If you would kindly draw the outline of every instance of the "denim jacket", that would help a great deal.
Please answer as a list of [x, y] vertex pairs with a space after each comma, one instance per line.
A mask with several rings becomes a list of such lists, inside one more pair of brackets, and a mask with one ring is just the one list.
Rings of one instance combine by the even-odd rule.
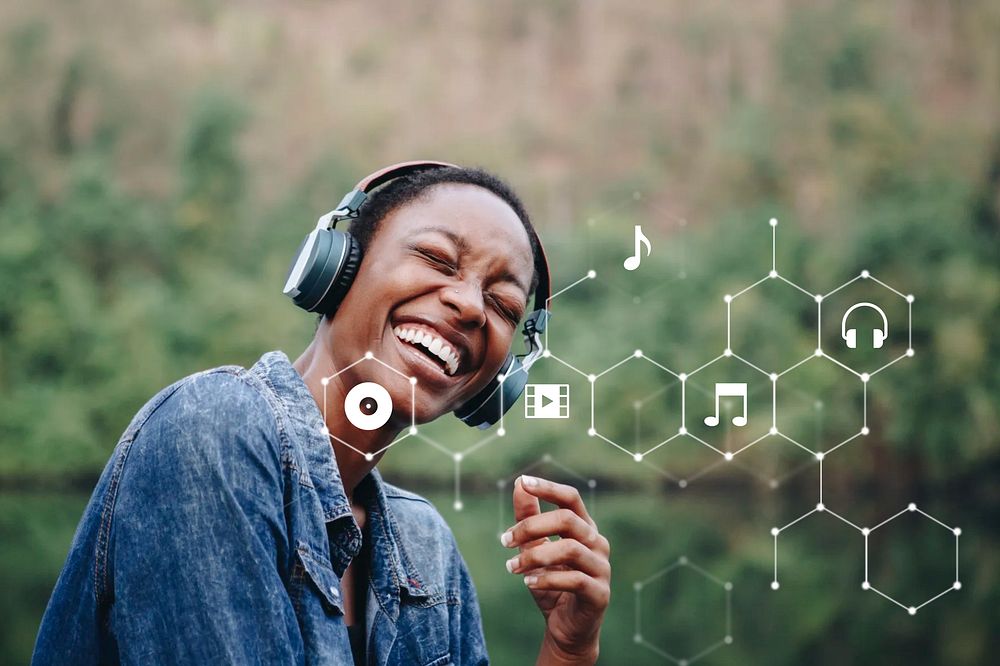
[[[363, 540], [352, 514], [317, 403], [284, 352], [265, 353], [250, 369], [230, 365], [195, 373], [163, 389], [141, 408], [120, 439], [87, 506], [42, 621], [32, 662], [38, 664], [151, 663], [316, 664], [354, 664], [343, 616], [341, 577]], [[368, 665], [440, 666], [488, 663], [475, 589], [448, 526], [429, 501], [388, 484], [374, 470], [358, 488], [365, 489], [372, 560], [368, 569], [365, 627]]]

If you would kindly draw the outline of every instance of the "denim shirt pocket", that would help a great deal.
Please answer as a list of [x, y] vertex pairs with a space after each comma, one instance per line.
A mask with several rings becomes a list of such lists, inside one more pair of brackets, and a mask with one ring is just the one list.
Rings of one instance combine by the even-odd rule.
[[295, 553], [296, 561], [295, 573], [293, 573], [294, 597], [296, 608], [301, 611], [302, 596], [308, 593], [305, 588], [309, 588], [320, 597], [323, 608], [328, 613], [333, 612], [340, 615], [344, 613], [342, 597], [340, 591], [340, 580], [330, 565], [314, 555], [313, 551], [301, 542], [297, 545]]

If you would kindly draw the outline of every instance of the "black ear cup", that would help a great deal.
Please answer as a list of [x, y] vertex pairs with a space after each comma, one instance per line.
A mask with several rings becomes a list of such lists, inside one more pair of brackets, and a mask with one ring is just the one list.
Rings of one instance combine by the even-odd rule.
[[357, 272], [361, 259], [361, 251], [357, 242], [349, 233], [332, 229], [314, 229], [302, 242], [289, 269], [284, 292], [291, 297], [296, 305], [308, 311], [329, 314], [335, 312], [348, 290]]
[[[498, 376], [494, 377], [482, 390], [454, 411], [455, 415], [470, 427], [486, 428], [500, 421], [501, 416], [516, 402], [523, 391], [528, 379], [528, 373], [523, 367], [520, 359], [509, 353]], [[499, 381], [499, 376], [505, 376], [504, 382]]]

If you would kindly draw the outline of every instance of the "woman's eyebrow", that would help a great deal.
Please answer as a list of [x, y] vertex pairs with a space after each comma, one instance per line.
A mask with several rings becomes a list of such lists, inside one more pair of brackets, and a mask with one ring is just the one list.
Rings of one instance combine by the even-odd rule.
[[[465, 238], [447, 227], [434, 225], [428, 225], [415, 229], [411, 235], [416, 235], [429, 232], [435, 233], [439, 233], [447, 237], [456, 247], [461, 254], [470, 251], [470, 246]], [[511, 282], [521, 289], [526, 295], [529, 294], [529, 289], [518, 277], [508, 270], [503, 270], [498, 277], [502, 281]]]

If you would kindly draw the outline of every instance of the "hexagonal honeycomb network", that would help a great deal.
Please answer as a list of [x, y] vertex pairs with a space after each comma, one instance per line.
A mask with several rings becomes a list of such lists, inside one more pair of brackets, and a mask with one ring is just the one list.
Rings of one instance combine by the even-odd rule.
[[[867, 565], [869, 534], [887, 523], [871, 528], [859, 526], [823, 502], [823, 459], [841, 447], [861, 445], [870, 432], [868, 418], [870, 379], [916, 353], [912, 345], [912, 308], [916, 298], [894, 288], [866, 269], [827, 292], [808, 290], [780, 272], [776, 264], [777, 218], [769, 221], [771, 232], [771, 267], [762, 278], [720, 299], [726, 310], [725, 347], [714, 357], [683, 368], [640, 349], [605, 368], [579, 368], [552, 348], [549, 329], [545, 330], [542, 358], [566, 368], [590, 384], [588, 437], [632, 458], [637, 463], [652, 468], [681, 490], [720, 466], [730, 465], [756, 475], [773, 490], [785, 480], [812, 465], [817, 465], [817, 504], [787, 524], [770, 529], [774, 544], [774, 573], [770, 588], [781, 589], [778, 574], [779, 536], [803, 520], [820, 514], [834, 518], [856, 530], [862, 538]], [[662, 374], [663, 391], [680, 384], [679, 426], [674, 430], [660, 422], [646, 431], [652, 439], [644, 443], [637, 438], [632, 447], [611, 434], [598, 413], [607, 397], [599, 385], [612, 372], [625, 366], [653, 368]], [[837, 377], [821, 389], [828, 392], [851, 382], [857, 383], [846, 391], [857, 403], [845, 412], [833, 437], [806, 443], [802, 428], [781, 429], [778, 414], [784, 404], [798, 400], [801, 414], [801, 395], [809, 391], [808, 379], [816, 377]], [[753, 346], [773, 341], [769, 330], [762, 342], [760, 330], [740, 321], [742, 304], [750, 304], [753, 312], [773, 313], [790, 304], [798, 319], [815, 323], [815, 349], [786, 345], [781, 354], [766, 355]], [[808, 462], [785, 474], [761, 475], [741, 463], [745, 452], [778, 441], [801, 451]], [[672, 449], [684, 442], [716, 459], [699, 470], [676, 476], [650, 458], [669, 458]], [[463, 508], [459, 493], [462, 459], [505, 434], [503, 417], [497, 429], [459, 453], [410, 429], [416, 435], [455, 461], [455, 510]], [[955, 578], [951, 586], [916, 607], [902, 604], [867, 579], [860, 585], [912, 613], [949, 592], [960, 589], [958, 546], [960, 531], [921, 511], [921, 515], [950, 531], [955, 537]], [[593, 269], [553, 294], [546, 306], [567, 292], [599, 277]], [[637, 398], [630, 404], [637, 426], [644, 417], [647, 398]], [[840, 406], [817, 399], [810, 402], [816, 410], [839, 410]], [[824, 372], [813, 372], [825, 363]]]

